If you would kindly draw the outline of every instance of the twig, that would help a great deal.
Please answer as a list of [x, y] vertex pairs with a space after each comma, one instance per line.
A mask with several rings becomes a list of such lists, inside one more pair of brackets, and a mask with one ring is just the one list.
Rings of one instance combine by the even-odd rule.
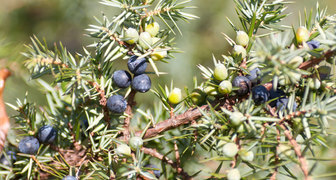
[[[190, 109], [184, 113], [176, 116], [173, 117], [175, 118], [170, 118], [161, 122], [156, 124], [156, 126], [147, 130], [143, 138], [145, 139], [148, 138], [154, 137], [168, 130], [178, 127], [182, 125], [187, 124], [201, 117], [203, 115], [202, 114], [198, 108], [192, 108], [194, 109]], [[200, 107], [198, 107], [202, 110], [204, 110], [208, 108], [208, 105], [204, 105]], [[140, 131], [135, 134], [138, 136], [140, 136], [142, 132]]]
[[[235, 167], [237, 162], [238, 154], [236, 154], [234, 158], [235, 159], [231, 161], [231, 168], [234, 168]], [[240, 144], [240, 140], [238, 136], [235, 138], [235, 142], [238, 147], [239, 150], [241, 148]]]
[[133, 106], [135, 106], [136, 102], [134, 100], [134, 96], [135, 98], [136, 91], [132, 89], [128, 97], [127, 104], [127, 106], [125, 112], [127, 115], [124, 121], [124, 124], [123, 129], [124, 127], [123, 135], [125, 136], [126, 140], [128, 140], [130, 136], [129, 128], [131, 119], [133, 115], [132, 110]]
[[109, 127], [110, 126], [109, 115], [109, 111], [106, 105], [107, 101], [106, 96], [105, 98], [105, 93], [104, 89], [103, 89], [95, 82], [89, 81], [89, 85], [90, 83], [94, 88], [95, 86], [97, 93], [98, 91], [100, 95], [100, 99], [99, 102], [103, 109], [104, 113], [104, 119], [106, 123], [107, 123]]
[[306, 180], [310, 180], [310, 178], [308, 172], [308, 164], [304, 156], [302, 155], [300, 146], [299, 145], [295, 139], [293, 137], [290, 132], [285, 126], [283, 123], [280, 123], [279, 125], [284, 131], [284, 133], [287, 138], [291, 144], [294, 148], [294, 152], [295, 152], [299, 159], [300, 167], [304, 175], [305, 179]]
[[[278, 156], [280, 141], [280, 133], [279, 129], [276, 129], [277, 135], [276, 140], [277, 138], [277, 144], [275, 152], [275, 164], [277, 165], [279, 162], [279, 156]], [[271, 180], [276, 180], [276, 176], [278, 172], [278, 167], [276, 166], [272, 175], [270, 179]]]
[[192, 180], [193, 178], [186, 173], [181, 167], [178, 167], [177, 163], [174, 162], [167, 157], [163, 155], [158, 152], [157, 151], [156, 149], [146, 148], [147, 147], [142, 147], [141, 150], [146, 154], [148, 154], [165, 162], [170, 165], [174, 168], [177, 169], [177, 173], [179, 174], [184, 178], [182, 179], [188, 180]]
[[180, 155], [178, 149], [178, 147], [176, 141], [174, 142], [174, 146], [176, 161], [176, 165], [177, 163], [176, 169], [178, 172], [178, 168], [182, 167], [180, 165]]
[[304, 69], [305, 70], [316, 65], [317, 64], [318, 64], [322, 61], [330, 58], [336, 54], [336, 50], [330, 50], [326, 52], [325, 51], [324, 55], [318, 58], [313, 58], [310, 60], [303, 63], [299, 66], [300, 69]]

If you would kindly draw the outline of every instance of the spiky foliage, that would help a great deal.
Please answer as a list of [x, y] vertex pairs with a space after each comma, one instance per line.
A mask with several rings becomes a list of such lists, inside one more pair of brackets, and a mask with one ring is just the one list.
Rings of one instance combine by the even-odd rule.
[[[331, 78], [330, 74], [335, 74], [336, 23], [335, 16], [328, 16], [317, 6], [315, 15], [305, 13], [305, 26], [310, 34], [308, 41], [313, 40], [320, 42], [319, 48], [309, 49], [307, 42], [298, 43], [296, 39], [296, 27], [277, 25], [288, 14], [283, 14], [288, 1], [252, 0], [235, 0], [237, 14], [241, 24], [229, 22], [235, 30], [245, 31], [249, 39], [248, 45], [242, 48], [248, 53], [244, 59], [240, 53], [230, 53], [219, 60], [213, 57], [214, 65], [224, 64], [227, 70], [226, 85], [231, 82], [235, 86], [229, 94], [221, 94], [217, 90], [220, 83], [214, 77], [215, 72], [212, 67], [198, 66], [204, 78], [201, 83], [195, 79], [193, 89], [185, 88], [185, 97], [179, 104], [172, 104], [167, 100], [175, 87], [172, 83], [170, 88], [153, 84], [151, 92], [158, 97], [151, 108], [145, 109], [133, 99], [138, 93], [131, 88], [121, 89], [115, 86], [112, 80], [112, 76], [115, 69], [114, 62], [126, 60], [135, 55], [146, 58], [154, 71], [149, 73], [151, 78], [159, 78], [162, 74], [156, 64], [169, 61], [176, 49], [173, 43], [177, 32], [182, 33], [178, 25], [180, 20], [189, 21], [197, 17], [186, 12], [188, 1], [120, 0], [102, 0], [102, 4], [121, 11], [112, 18], [103, 15], [102, 19], [97, 19], [97, 25], [91, 25], [87, 30], [89, 36], [95, 39], [94, 43], [85, 48], [83, 54], [68, 52], [61, 44], [52, 50], [34, 36], [28, 48], [26, 65], [31, 73], [31, 77], [46, 95], [48, 106], [44, 107], [38, 106], [26, 99], [10, 106], [18, 112], [18, 116], [14, 116], [20, 136], [37, 136], [38, 129], [46, 124], [53, 125], [58, 131], [58, 138], [53, 144], [41, 145], [36, 155], [18, 154], [18, 159], [11, 167], [1, 166], [2, 172], [7, 178], [26, 179], [61, 177], [71, 175], [86, 179], [156, 179], [155, 169], [161, 171], [160, 178], [165, 179], [219, 178], [238, 179], [237, 171], [245, 179], [255, 178], [276, 179], [285, 176], [293, 179], [314, 176], [315, 165], [308, 164], [307, 157], [317, 162], [321, 159], [320, 148], [329, 146], [324, 137], [334, 134], [328, 126], [336, 117], [335, 75]], [[278, 92], [279, 96], [272, 98], [268, 97], [265, 102], [257, 105], [254, 100], [250, 89], [257, 84], [247, 82], [252, 76], [251, 70], [257, 67], [262, 71], [256, 76], [263, 81], [256, 81], [271, 93]], [[124, 33], [131, 27], [141, 34], [152, 22], [160, 22], [161, 30], [152, 38], [155, 42], [133, 40]], [[127, 100], [127, 109], [122, 115], [110, 113], [106, 105], [107, 99], [116, 94], [122, 94]], [[332, 72], [321, 72], [321, 64], [331, 67]], [[159, 60], [154, 58], [158, 51], [168, 53]], [[236, 42], [224, 34], [229, 43], [234, 46]], [[208, 162], [215, 164], [216, 168], [205, 168]], [[268, 33], [258, 34], [258, 28], [266, 29]], [[160, 169], [153, 168], [147, 164], [156, 164]], [[44, 76], [50, 77], [52, 81], [43, 80]], [[242, 87], [248, 93], [240, 93]], [[135, 136], [143, 139], [133, 141]], [[301, 167], [302, 173], [297, 171], [297, 167]], [[7, 149], [15, 149], [12, 144]], [[237, 80], [242, 80], [240, 84], [236, 85]]]

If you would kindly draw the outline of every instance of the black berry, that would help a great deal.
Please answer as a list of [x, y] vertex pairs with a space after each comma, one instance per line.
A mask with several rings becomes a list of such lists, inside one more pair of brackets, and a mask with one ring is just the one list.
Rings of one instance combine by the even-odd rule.
[[2, 155], [0, 159], [0, 163], [6, 166], [11, 166], [14, 161], [16, 161], [16, 159], [15, 152], [11, 151], [7, 151], [7, 159], [5, 155]]
[[270, 91], [270, 98], [268, 99], [273, 100], [268, 104], [272, 107], [275, 107], [277, 103], [277, 100], [284, 97], [285, 95], [285, 94], [282, 90], [278, 89], [277, 90], [273, 90], [273, 87]]
[[35, 154], [38, 150], [40, 145], [38, 140], [35, 138], [31, 136], [27, 136], [29, 137], [24, 137], [19, 143], [19, 150], [21, 153], [28, 154]]
[[108, 97], [107, 103], [108, 104], [106, 104], [109, 110], [113, 113], [118, 113], [118, 114], [122, 113], [126, 110], [127, 104], [126, 100], [122, 97], [124, 96], [118, 95], [114, 95], [109, 98]]
[[46, 125], [42, 127], [41, 127], [38, 132], [38, 138], [40, 143], [50, 144], [54, 142], [55, 141], [57, 136], [57, 132], [56, 129], [51, 126], [47, 125]]
[[147, 67], [147, 62], [145, 58], [138, 58], [138, 56], [133, 55], [129, 60], [127, 66], [128, 64], [128, 69], [135, 75], [143, 74], [145, 71]]
[[251, 82], [253, 87], [254, 86], [255, 86], [261, 83], [262, 79], [261, 76], [261, 72], [259, 68], [253, 68], [255, 69], [251, 70], [249, 75], [245, 77], [247, 77]]
[[132, 87], [133, 89], [142, 93], [147, 92], [151, 87], [151, 81], [149, 77], [145, 74], [140, 74], [142, 75], [138, 75], [133, 78], [132, 83]]
[[319, 47], [320, 46], [320, 42], [313, 40], [309, 41], [308, 40], [307, 44], [310, 49], [313, 50]]
[[113, 79], [114, 85], [115, 83], [117, 87], [122, 88], [127, 88], [131, 83], [132, 78], [131, 77], [130, 73], [124, 70], [117, 70], [119, 71], [115, 71], [113, 74], [112, 81]]
[[238, 76], [234, 78], [233, 83], [232, 83], [234, 87], [238, 87], [239, 89], [237, 90], [237, 94], [240, 95], [245, 95], [249, 92], [250, 92], [252, 85], [251, 86], [251, 81], [247, 78], [243, 76]]
[[252, 89], [252, 97], [256, 105], [259, 105], [264, 103], [268, 101], [270, 96], [270, 94], [268, 90], [264, 87], [264, 86], [260, 85], [255, 87]]

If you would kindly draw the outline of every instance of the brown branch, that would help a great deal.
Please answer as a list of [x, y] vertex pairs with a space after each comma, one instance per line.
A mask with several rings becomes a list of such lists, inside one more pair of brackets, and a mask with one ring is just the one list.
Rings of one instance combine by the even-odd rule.
[[109, 115], [109, 111], [106, 105], [107, 101], [106, 96], [105, 98], [105, 93], [104, 89], [103, 89], [95, 82], [89, 81], [89, 84], [96, 88], [96, 91], [99, 92], [100, 96], [99, 104], [102, 106], [104, 113], [104, 119], [106, 123], [107, 123], [109, 127], [110, 126]]
[[134, 100], [136, 92], [136, 91], [132, 89], [128, 97], [127, 104], [127, 106], [125, 112], [127, 115], [124, 121], [124, 125], [123, 127], [124, 129], [123, 134], [127, 141], [130, 137], [130, 135], [129, 128], [131, 119], [133, 115], [132, 111], [132, 107], [136, 105], [136, 102]]
[[[280, 141], [280, 132], [278, 128], [276, 129], [277, 135], [277, 139], [276, 137], [277, 143], [277, 144], [275, 152], [275, 164], [277, 165], [279, 162], [279, 156], [278, 156]], [[276, 176], [278, 172], [278, 167], [275, 167], [274, 171], [270, 179], [271, 180], [276, 180]]]
[[[236, 166], [238, 157], [238, 153], [237, 153], [234, 158], [231, 162], [231, 168], [234, 168]], [[241, 149], [240, 142], [240, 138], [239, 140], [238, 134], [236, 138], [235, 137], [235, 142], [238, 148], [238, 150]]]
[[[168, 130], [178, 127], [182, 125], [187, 124], [201, 117], [203, 115], [202, 114], [198, 108], [192, 108], [194, 109], [190, 109], [184, 113], [173, 117], [158, 123], [153, 128], [149, 128], [146, 132], [143, 138], [145, 139], [148, 138], [154, 137]], [[198, 107], [202, 110], [204, 110], [208, 108], [208, 105], [204, 105], [200, 107]], [[143, 131], [140, 131], [135, 134], [138, 136], [140, 136], [142, 132]]]
[[316, 65], [317, 64], [318, 64], [324, 60], [328, 59], [335, 55], [336, 54], [336, 50], [330, 50], [326, 52], [325, 52], [323, 56], [318, 58], [313, 58], [310, 60], [303, 63], [299, 66], [299, 68], [305, 70]]
[[178, 149], [178, 147], [176, 141], [174, 142], [174, 146], [176, 161], [176, 165], [177, 163], [176, 170], [179, 171], [177, 170], [181, 167], [180, 164], [180, 155]]
[[176, 172], [182, 176], [184, 180], [192, 180], [193, 178], [186, 173], [183, 169], [184, 168], [178, 167], [178, 164], [174, 162], [167, 157], [161, 154], [155, 149], [148, 148], [144, 147], [142, 147], [141, 150], [146, 154], [148, 154], [165, 162], [170, 165], [178, 171]]
[[311, 178], [309, 177], [308, 170], [308, 164], [305, 157], [302, 155], [300, 146], [297, 142], [293, 137], [290, 132], [283, 123], [280, 123], [279, 125], [284, 131], [284, 133], [287, 138], [293, 147], [294, 149], [294, 151], [299, 159], [300, 167], [304, 175], [305, 179], [306, 180], [310, 180]]

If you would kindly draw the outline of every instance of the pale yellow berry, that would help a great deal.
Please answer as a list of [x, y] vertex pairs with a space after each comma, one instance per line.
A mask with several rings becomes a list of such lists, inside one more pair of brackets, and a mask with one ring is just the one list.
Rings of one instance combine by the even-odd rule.
[[225, 80], [228, 76], [227, 68], [222, 64], [217, 64], [215, 67], [214, 72], [214, 76], [215, 80], [220, 81], [221, 81]]
[[242, 31], [238, 31], [236, 37], [236, 43], [239, 45], [243, 46], [247, 46], [249, 41], [249, 37], [246, 32]]
[[149, 24], [145, 27], [145, 31], [147, 32], [153, 37], [157, 35], [159, 31], [160, 27], [158, 23], [157, 22], [153, 22], [155, 23]]
[[177, 88], [174, 88], [170, 93], [168, 97], [168, 99], [169, 103], [173, 104], [177, 104], [182, 101], [182, 94], [181, 89]]
[[308, 41], [308, 40], [310, 36], [309, 31], [304, 27], [302, 26], [298, 28], [296, 32], [296, 37], [297, 43], [301, 44], [302, 43]]

